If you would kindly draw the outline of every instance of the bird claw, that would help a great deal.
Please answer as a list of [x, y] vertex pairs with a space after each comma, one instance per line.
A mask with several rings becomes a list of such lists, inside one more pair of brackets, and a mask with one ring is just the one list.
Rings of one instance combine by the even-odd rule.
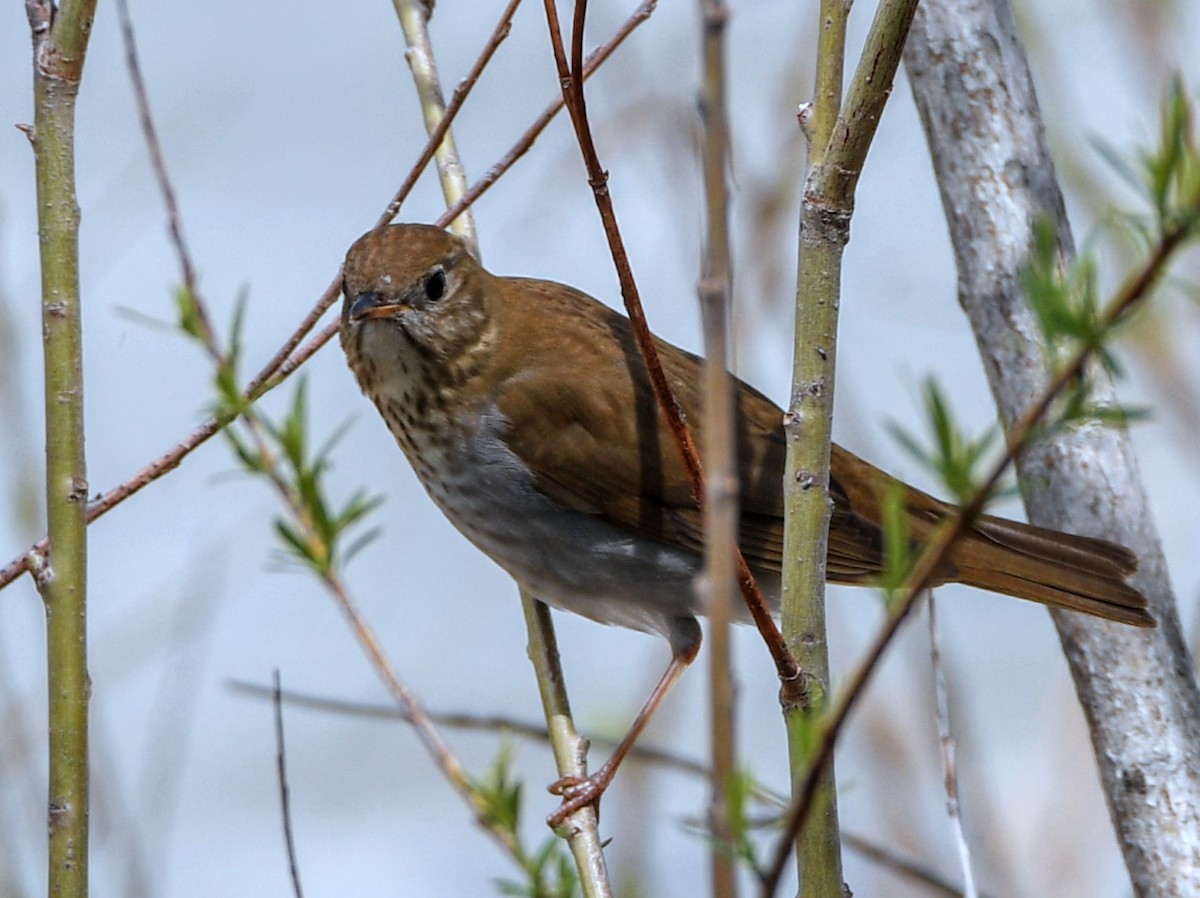
[[594, 805], [597, 817], [599, 817], [599, 801], [611, 781], [612, 777], [605, 768], [601, 769], [589, 777], [565, 776], [551, 784], [548, 788], [549, 793], [562, 797], [562, 802], [557, 810], [546, 819], [550, 828], [556, 828], [563, 824], [571, 815], [589, 805]]

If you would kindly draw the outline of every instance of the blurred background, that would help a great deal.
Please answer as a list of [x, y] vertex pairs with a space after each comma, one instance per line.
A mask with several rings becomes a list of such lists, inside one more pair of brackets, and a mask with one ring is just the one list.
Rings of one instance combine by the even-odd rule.
[[[90, 530], [94, 768], [93, 887], [96, 895], [290, 894], [279, 812], [271, 704], [231, 690], [232, 680], [266, 684], [277, 667], [287, 689], [385, 705], [388, 699], [331, 601], [312, 577], [281, 560], [272, 522], [280, 509], [269, 487], [242, 474], [222, 441], [216, 439]], [[133, 5], [141, 62], [203, 293], [225, 333], [239, 293], [246, 293], [245, 376], [267, 360], [334, 276], [347, 245], [374, 222], [426, 139], [394, 12], [386, 2], [211, 3]], [[1120, 896], [1130, 893], [1055, 630], [1040, 606], [950, 587], [938, 593], [966, 828], [981, 885], [995, 895]], [[208, 359], [170, 327], [179, 277], [137, 119], [113, 4], [99, 4], [77, 119], [90, 490], [105, 491], [182, 439], [215, 402]], [[335, 452], [329, 490], [342, 500], [362, 485], [388, 498], [373, 519], [383, 534], [348, 566], [348, 584], [407, 682], [431, 709], [540, 719], [515, 586], [440, 517], [331, 345], [306, 366], [315, 441], [352, 422]], [[937, 376], [965, 425], [978, 432], [994, 421], [994, 409], [956, 293], [952, 257], [923, 136], [902, 75], [863, 175], [844, 274], [836, 432], [842, 444], [927, 489], [934, 484], [885, 432], [888, 421], [921, 428], [920, 382]], [[301, 871], [308, 894], [486, 895], [515, 873], [442, 780], [405, 725], [292, 708], [286, 714], [292, 808]], [[697, 281], [702, 227], [696, 116], [699, 32], [695, 3], [664, 3], [588, 85], [594, 129], [652, 328], [669, 340], [698, 349]], [[804, 153], [794, 109], [810, 95], [816, 4], [733, 0], [729, 37], [738, 373], [782, 403], [788, 390], [799, 181]], [[1078, 241], [1082, 242], [1111, 204], [1131, 201], [1092, 146], [1098, 139], [1128, 152], [1155, 139], [1158, 102], [1172, 68], [1200, 90], [1200, 9], [1185, 1], [1066, 0], [1017, 6]], [[926, 625], [914, 620], [896, 644], [838, 749], [842, 826], [960, 880], [942, 789]], [[1198, 307], [1183, 290], [1167, 290], [1120, 343], [1123, 400], [1152, 410], [1133, 433], [1188, 633], [1196, 633], [1200, 568]], [[21, 132], [0, 130], [0, 565], [44, 533], [38, 252], [32, 153]], [[617, 281], [566, 117], [475, 207], [484, 261], [495, 272], [559, 279], [619, 305]], [[31, 896], [45, 891], [45, 658], [42, 605], [28, 577], [0, 594], [0, 896]], [[604, 804], [610, 863], [622, 895], [691, 895], [707, 888], [706, 840], [687, 825], [702, 815], [707, 793], [697, 778], [630, 766]], [[559, 91], [540, 4], [529, 2], [454, 127], [469, 179], [482, 175]], [[558, 615], [559, 636], [577, 720], [588, 734], [620, 733], [669, 657], [662, 641]], [[752, 630], [737, 632], [740, 742], [746, 765], [774, 789], [786, 789], [786, 759], [773, 673]], [[439, 4], [430, 26], [447, 94], [471, 64], [501, 11], [498, 3]], [[32, 121], [29, 33], [20, 3], [0, 9], [0, 123]], [[707, 740], [705, 678], [698, 666], [666, 704], [645, 740], [702, 760]], [[881, 619], [879, 600], [869, 590], [830, 589], [834, 669], [847, 671]], [[542, 842], [554, 764], [543, 745], [515, 742], [530, 844]], [[857, 895], [928, 895], [851, 851], [845, 877]], [[500, 734], [449, 733], [470, 771], [482, 776], [499, 749]], [[436, 181], [427, 175], [400, 217], [429, 222], [442, 210]], [[604, 41], [635, 4], [593, 4], [588, 43]], [[859, 47], [873, 8], [861, 3], [852, 17], [852, 47]], [[1127, 260], [1104, 243], [1108, 286]], [[277, 415], [291, 402], [292, 382], [264, 402]], [[1176, 273], [1195, 278], [1196, 254]]]

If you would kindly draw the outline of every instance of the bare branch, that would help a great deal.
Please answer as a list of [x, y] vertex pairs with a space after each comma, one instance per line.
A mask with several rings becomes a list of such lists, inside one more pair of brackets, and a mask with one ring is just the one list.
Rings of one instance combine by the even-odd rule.
[[282, 820], [291, 881], [295, 898], [303, 898], [291, 816], [290, 792], [286, 768], [286, 753], [284, 736], [282, 690], [279, 671], [276, 669], [273, 674], [272, 700], [274, 713], [277, 771], [277, 777], [280, 796]]
[[729, 139], [726, 97], [725, 33], [730, 11], [722, 0], [700, 0], [702, 79], [699, 101], [703, 130], [702, 155], [706, 211], [706, 234], [698, 292], [704, 332], [704, 362], [702, 374], [705, 461], [708, 471], [704, 508], [706, 608], [709, 620], [709, 660], [710, 736], [713, 773], [708, 823], [714, 842], [710, 855], [714, 898], [735, 898], [737, 891], [736, 859], [727, 847], [733, 844], [735, 821], [729, 797], [737, 776], [735, 688], [730, 630], [733, 617], [736, 585], [735, 558], [739, 515], [733, 381], [729, 371], [729, 320], [732, 298], [732, 265], [729, 236]]
[[963, 826], [959, 797], [956, 752], [957, 746], [950, 720], [949, 697], [941, 651], [939, 631], [937, 625], [936, 604], [932, 591], [929, 591], [927, 605], [931, 665], [933, 676], [936, 716], [943, 769], [943, 783], [946, 796], [946, 810], [955, 839], [963, 875], [965, 898], [978, 898], [971, 862], [971, 854]]
[[[433, 11], [433, 3], [420, 0], [392, 0], [394, 5], [408, 49], [405, 55], [411, 70], [428, 132], [433, 135], [447, 116], [434, 54], [427, 27], [428, 21]], [[465, 172], [459, 158], [452, 132], [444, 128], [435, 155], [442, 192], [447, 206], [451, 206], [461, 199], [467, 188]], [[450, 227], [470, 245], [478, 257], [478, 244], [473, 218], [470, 212], [463, 212], [451, 222]]]

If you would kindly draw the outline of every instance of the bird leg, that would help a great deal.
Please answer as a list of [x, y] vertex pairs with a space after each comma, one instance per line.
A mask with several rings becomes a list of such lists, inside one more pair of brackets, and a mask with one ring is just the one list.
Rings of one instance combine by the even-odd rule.
[[698, 654], [700, 641], [696, 639], [682, 647], [674, 647], [671, 661], [627, 731], [608, 759], [596, 772], [585, 778], [570, 776], [561, 777], [548, 788], [551, 793], [562, 797], [563, 801], [558, 809], [546, 819], [548, 824], [555, 829], [573, 813], [590, 804], [595, 804], [598, 812], [600, 799], [614, 778], [618, 768], [637, 740], [661, 702]]

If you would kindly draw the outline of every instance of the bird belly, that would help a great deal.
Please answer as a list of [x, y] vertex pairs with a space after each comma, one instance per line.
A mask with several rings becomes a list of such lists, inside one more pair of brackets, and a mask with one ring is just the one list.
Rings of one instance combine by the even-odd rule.
[[428, 493], [456, 528], [535, 596], [555, 606], [601, 622], [671, 636], [678, 618], [697, 613], [694, 581], [703, 564], [700, 554], [626, 532], [593, 515], [567, 508], [538, 490], [533, 473], [503, 442], [504, 418], [495, 411], [480, 416], [480, 426], [472, 432], [460, 432], [450, 439], [425, 439], [418, 436], [400, 442]]

